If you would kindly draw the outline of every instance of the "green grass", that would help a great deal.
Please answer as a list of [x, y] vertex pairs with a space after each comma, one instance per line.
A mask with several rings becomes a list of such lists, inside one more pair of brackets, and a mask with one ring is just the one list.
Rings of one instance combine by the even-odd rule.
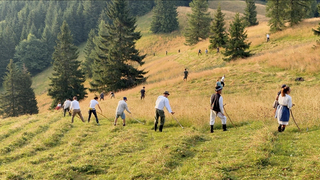
[[[216, 122], [215, 133], [211, 134], [207, 132], [209, 127], [204, 132], [190, 127], [182, 129], [169, 118], [162, 133], [151, 130], [152, 125], [142, 125], [129, 121], [126, 127], [119, 126], [113, 127], [108, 119], [101, 119], [101, 126], [81, 122], [77, 119], [73, 125], [69, 125], [70, 118], [64, 118], [59, 114], [55, 114], [55, 118], [60, 123], [51, 128], [54, 132], [36, 130], [33, 135], [37, 140], [29, 140], [29, 145], [23, 144], [15, 147], [15, 152], [0, 153], [1, 166], [0, 173], [1, 179], [200, 179], [248, 179], [253, 177], [261, 179], [281, 179], [285, 178], [292, 179], [316, 179], [320, 177], [318, 156], [319, 147], [316, 143], [320, 131], [317, 127], [309, 128], [309, 132], [305, 131], [306, 127], [302, 126], [303, 131], [299, 133], [294, 126], [288, 127], [284, 133], [276, 133], [277, 125], [273, 120], [263, 121], [249, 120], [245, 123], [237, 124], [237, 129], [228, 124], [229, 131], [223, 133], [220, 122]], [[37, 116], [45, 124], [45, 116]], [[8, 139], [17, 139], [18, 135], [11, 135]]]

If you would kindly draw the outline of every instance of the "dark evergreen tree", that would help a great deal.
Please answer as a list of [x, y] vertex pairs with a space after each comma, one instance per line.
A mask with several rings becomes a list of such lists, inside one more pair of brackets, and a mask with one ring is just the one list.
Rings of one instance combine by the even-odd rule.
[[289, 0], [291, 1], [287, 1], [288, 7], [287, 12], [286, 16], [287, 15], [288, 22], [290, 23], [290, 26], [292, 26], [300, 23], [304, 17], [306, 17], [308, 10], [312, 9], [311, 8], [311, 4], [313, 0]]
[[32, 73], [33, 75], [42, 71], [49, 66], [51, 61], [50, 56], [48, 53], [48, 50], [45, 43], [38, 39], [32, 34], [29, 34], [27, 39], [24, 40], [20, 42], [20, 44], [16, 47], [16, 51], [14, 55], [14, 60], [18, 65], [20, 68], [25, 67], [28, 71]]
[[[92, 29], [89, 34], [86, 46], [84, 50], [85, 56], [85, 60], [82, 64], [82, 69], [86, 75], [86, 77], [91, 78], [92, 76], [92, 68], [94, 61], [95, 56], [96, 54], [94, 50], [95, 49], [95, 45], [94, 40], [96, 36], [95, 31], [96, 30]], [[103, 23], [102, 21], [103, 25], [105, 25], [104, 21]]]
[[4, 89], [4, 93], [0, 97], [0, 111], [2, 116], [5, 117], [14, 117], [19, 115], [18, 108], [18, 104], [17, 99], [19, 95], [18, 92], [19, 86], [18, 84], [20, 75], [19, 74], [19, 70], [13, 62], [11, 59], [7, 67], [7, 71], [5, 76], [4, 79], [3, 85]]
[[64, 21], [61, 27], [61, 31], [58, 35], [57, 40], [57, 45], [55, 46], [55, 50], [53, 54], [53, 69], [54, 71], [50, 79], [51, 81], [49, 90], [48, 95], [52, 97], [53, 100], [52, 107], [56, 105], [59, 101], [62, 102], [67, 98], [70, 98], [74, 96], [77, 96], [79, 100], [83, 99], [86, 95], [86, 89], [83, 84], [85, 82], [85, 78], [84, 74], [79, 67], [80, 67], [80, 62], [77, 60], [78, 56], [78, 49], [73, 43], [71, 32], [67, 23]]
[[209, 49], [219, 48], [224, 46], [226, 43], [228, 38], [225, 26], [225, 22], [224, 19], [225, 15], [222, 13], [220, 3], [214, 16], [214, 17], [212, 25], [210, 28], [210, 34], [211, 32], [210, 40], [210, 44]]
[[285, 27], [285, 18], [286, 14], [285, 9], [287, 9], [287, 5], [286, 1], [280, 0], [268, 0], [267, 5], [267, 17], [271, 18], [270, 19], [269, 22], [270, 30], [274, 32], [275, 31], [279, 31], [284, 29]]
[[208, 11], [208, 4], [207, 0], [193, 0], [190, 4], [190, 6], [192, 10], [192, 14], [187, 14], [188, 18], [188, 26], [184, 35], [186, 39], [186, 44], [189, 45], [193, 45], [197, 43], [201, 40], [202, 40], [206, 39], [209, 35], [210, 29], [210, 23], [212, 20], [211, 16], [210, 18], [210, 13], [206, 12]]
[[259, 24], [257, 20], [257, 13], [256, 9], [255, 0], [246, 0], [246, 6], [244, 16], [245, 22], [246, 20], [246, 24], [247, 26], [251, 26], [258, 25]]
[[174, 2], [169, 0], [156, 0], [156, 5], [153, 10], [153, 15], [150, 30], [154, 33], [169, 33], [178, 29], [179, 27], [178, 19], [177, 17], [178, 15], [176, 6], [174, 6]]
[[176, 1], [176, 6], [185, 6], [189, 7], [189, 4], [193, 1], [191, 0], [176, 0], [175, 3]]
[[139, 51], [135, 47], [135, 42], [141, 38], [140, 32], [135, 32], [136, 26], [136, 18], [132, 17], [126, 0], [113, 0], [112, 3], [108, 4], [107, 15], [112, 21], [107, 23], [105, 33], [103, 28], [99, 30], [99, 39], [101, 46], [98, 42], [100, 52], [97, 52], [97, 57], [96, 57], [93, 69], [93, 81], [90, 83], [91, 87], [91, 91], [99, 92], [102, 91], [115, 91], [129, 88], [146, 81], [146, 78], [144, 77], [145, 71], [136, 69], [133, 65], [136, 64], [140, 66], [144, 64], [143, 60], [146, 55], [140, 55]]
[[147, 1], [143, 0], [139, 0], [131, 1], [133, 0], [128, 0], [129, 5], [131, 14], [134, 16], [140, 16], [144, 15], [152, 10], [152, 9], [154, 5], [154, 1], [152, 0]]
[[32, 81], [30, 73], [25, 69], [24, 69], [20, 72], [18, 80], [18, 84], [17, 95], [18, 93], [17, 99], [16, 99], [18, 103], [17, 106], [19, 114], [19, 115], [28, 114], [37, 114], [38, 112], [37, 102], [36, 99], [34, 91], [31, 87], [32, 85]]
[[[314, 35], [319, 36], [320, 36], [320, 22], [319, 25], [317, 29], [312, 29], [314, 33]], [[318, 40], [316, 41], [318, 45], [320, 44], [320, 40]]]
[[228, 57], [224, 59], [227, 61], [231, 61], [230, 60], [238, 58], [242, 58], [250, 56], [250, 52], [245, 50], [249, 49], [251, 43], [246, 42], [247, 36], [245, 29], [245, 25], [242, 21], [239, 15], [239, 13], [237, 13], [234, 18], [233, 22], [230, 24], [229, 33], [229, 37], [226, 46], [226, 50], [223, 54]]

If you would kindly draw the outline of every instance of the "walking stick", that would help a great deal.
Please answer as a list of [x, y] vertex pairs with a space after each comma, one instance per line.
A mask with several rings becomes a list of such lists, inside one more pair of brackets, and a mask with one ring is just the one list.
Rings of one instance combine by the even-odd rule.
[[107, 117], [100, 113], [96, 111], [96, 113], [97, 113], [106, 118], [107, 118]]
[[131, 118], [138, 122], [142, 124], [145, 124], [135, 118], [130, 114]]
[[225, 113], [230, 120], [230, 121], [235, 128], [237, 129], [237, 128], [232, 121], [230, 117], [227, 113], [225, 108], [224, 107], [226, 104], [223, 106]]
[[299, 131], [300, 133], [301, 131], [295, 120], [291, 109], [290, 108], [291, 115], [295, 124], [297, 127]]
[[173, 117], [181, 127], [183, 130], [184, 128], [175, 117], [172, 113], [172, 115]]

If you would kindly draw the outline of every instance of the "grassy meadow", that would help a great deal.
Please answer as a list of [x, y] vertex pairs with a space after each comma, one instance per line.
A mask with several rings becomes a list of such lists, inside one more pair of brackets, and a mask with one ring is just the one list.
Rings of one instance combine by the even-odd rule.
[[[259, 5], [260, 25], [247, 28], [248, 41], [252, 42], [250, 49], [254, 55], [246, 59], [241, 59], [227, 63], [223, 61], [223, 56], [211, 50], [205, 55], [205, 50], [209, 45], [209, 40], [203, 41], [194, 46], [184, 46], [183, 30], [164, 35], [153, 35], [148, 29], [152, 17], [150, 13], [138, 19], [138, 28], [144, 36], [137, 43], [137, 48], [148, 55], [142, 68], [149, 71], [147, 83], [125, 91], [115, 93], [116, 99], [106, 96], [104, 101], [99, 102], [104, 116], [98, 115], [101, 126], [97, 126], [92, 117], [90, 123], [82, 123], [78, 118], [72, 125], [70, 116], [64, 117], [62, 111], [48, 110], [52, 100], [46, 94], [49, 76], [52, 72], [51, 68], [34, 78], [34, 85], [40, 111], [38, 115], [4, 119], [0, 120], [0, 139], [3, 143], [0, 147], [0, 179], [210, 179], [320, 179], [320, 166], [319, 162], [320, 146], [318, 140], [320, 136], [319, 96], [320, 84], [319, 48], [314, 48], [316, 38], [311, 31], [320, 22], [319, 18], [305, 20], [299, 25], [277, 33], [270, 34], [270, 42], [266, 43], [265, 38], [269, 30], [263, 9], [264, 5]], [[283, 133], [277, 133], [277, 121], [273, 116], [272, 106], [274, 99], [282, 84], [288, 84], [292, 89], [291, 95], [295, 104], [292, 110], [301, 131], [300, 133], [291, 118], [289, 125]], [[226, 85], [222, 93], [227, 113], [236, 127], [227, 119], [228, 131], [223, 133], [220, 120], [216, 119], [214, 134], [209, 133], [209, 99], [214, 90], [216, 79], [226, 74]], [[170, 91], [169, 99], [172, 108], [176, 113], [173, 117], [166, 112], [166, 123], [162, 133], [152, 131], [153, 124], [155, 99], [166, 90]], [[127, 102], [133, 116], [126, 113], [128, 126], [122, 127], [120, 119], [117, 126], [112, 126], [117, 102], [125, 96], [129, 98]], [[236, 1], [220, 2], [229, 23], [235, 12], [243, 6]], [[178, 7], [180, 27], [186, 27], [186, 15], [191, 9], [184, 7]], [[97, 93], [89, 93], [87, 98], [79, 103], [86, 120], [89, 102]], [[189, 68], [189, 77], [187, 82], [182, 81], [184, 68]], [[146, 98], [140, 101], [140, 88], [146, 86]], [[210, 2], [211, 12], [215, 11], [217, 1]], [[173, 118], [176, 117], [185, 128], [181, 129]], [[294, 80], [298, 77], [303, 77], [306, 81], [298, 82]], [[203, 54], [198, 57], [197, 50], [202, 49]], [[79, 59], [83, 60], [82, 45]], [[146, 123], [140, 125], [136, 120]], [[238, 6], [232, 7], [231, 3]], [[229, 6], [233, 8], [227, 11]], [[168, 51], [167, 57], [164, 51]]]

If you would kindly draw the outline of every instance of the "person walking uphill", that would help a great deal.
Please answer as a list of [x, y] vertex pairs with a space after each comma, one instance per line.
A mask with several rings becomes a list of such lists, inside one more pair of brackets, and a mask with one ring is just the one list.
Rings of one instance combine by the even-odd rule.
[[102, 111], [97, 100], [98, 100], [98, 97], [94, 97], [94, 99], [90, 101], [89, 110], [88, 123], [90, 122], [91, 114], [93, 113], [96, 119], [97, 125], [100, 125], [99, 122], [96, 111], [95, 106], [97, 105], [101, 112], [102, 114]]
[[166, 108], [170, 114], [171, 112], [172, 116], [175, 112], [172, 111], [169, 103], [168, 96], [170, 95], [168, 91], [165, 91], [163, 94], [163, 96], [159, 96], [156, 101], [156, 107], [155, 105], [156, 112], [154, 113], [156, 113], [155, 117], [154, 130], [157, 131], [158, 120], [160, 116], [160, 122], [159, 131], [162, 132], [165, 121], [164, 107], [166, 107]]
[[186, 68], [184, 72], [184, 76], [183, 80], [186, 81], [187, 81], [188, 76], [188, 72]]
[[223, 131], [227, 131], [226, 121], [227, 119], [225, 115], [224, 116], [223, 99], [221, 95], [222, 91], [223, 88], [220, 86], [216, 86], [216, 90], [215, 88], [216, 93], [211, 96], [210, 105], [211, 103], [210, 120], [210, 125], [211, 129], [210, 132], [213, 133], [214, 131], [214, 127], [215, 119], [217, 116], [221, 119], [223, 128]]
[[72, 121], [71, 121], [73, 124], [74, 120], [74, 116], [78, 115], [77, 114], [79, 115], [81, 120], [84, 122], [85, 122], [81, 113], [79, 102], [78, 103], [77, 98], [75, 95], [73, 98], [73, 102], [72, 100], [70, 109], [72, 112]]
[[281, 93], [278, 100], [279, 105], [278, 105], [276, 113], [276, 118], [278, 119], [279, 127], [278, 125], [278, 130], [279, 132], [283, 132], [284, 131], [286, 126], [288, 125], [290, 116], [290, 109], [291, 109], [293, 105], [291, 96], [289, 95], [291, 91], [289, 86], [286, 87], [284, 87], [281, 91]]
[[124, 110], [125, 110], [131, 114], [130, 110], [128, 108], [127, 102], [126, 104], [127, 98], [125, 97], [124, 96], [122, 101], [121, 99], [118, 103], [118, 105], [116, 111], [116, 116], [114, 122], [114, 126], [116, 126], [117, 122], [117, 120], [120, 116], [123, 120], [123, 126], [125, 126], [125, 115]]
[[140, 94], [141, 92], [141, 100], [145, 98], [145, 91], [146, 93], [145, 88], [144, 86], [142, 90], [141, 88]]

